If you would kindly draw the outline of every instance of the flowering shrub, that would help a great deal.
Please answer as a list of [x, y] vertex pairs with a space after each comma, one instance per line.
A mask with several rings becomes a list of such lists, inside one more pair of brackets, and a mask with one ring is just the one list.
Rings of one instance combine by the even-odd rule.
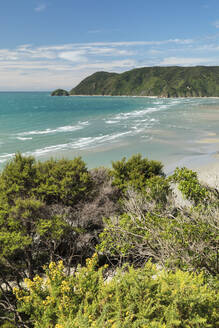
[[98, 260], [96, 253], [92, 258], [87, 260], [87, 267], [79, 267], [72, 276], [66, 276], [62, 262], [50, 264], [46, 271], [46, 276], [42, 278], [37, 276], [32, 280], [25, 281], [27, 287], [25, 292], [18, 289], [14, 290], [20, 305], [20, 310], [29, 315], [35, 328], [86, 328], [90, 327], [101, 328], [132, 328], [167, 328], [178, 327], [183, 328], [216, 327], [219, 321], [219, 315], [217, 311], [219, 304], [219, 298], [218, 293], [205, 284], [203, 274], [186, 273], [179, 270], [174, 272], [160, 271], [154, 265], [149, 262], [141, 269], [137, 269], [127, 266], [120, 270], [109, 282], [105, 281], [103, 271], [107, 267], [97, 268]]

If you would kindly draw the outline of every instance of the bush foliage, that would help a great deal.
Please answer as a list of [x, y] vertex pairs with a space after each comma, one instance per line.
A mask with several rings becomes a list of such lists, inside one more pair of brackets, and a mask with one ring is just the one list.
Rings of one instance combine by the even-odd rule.
[[185, 168], [177, 168], [172, 176], [173, 181], [178, 182], [178, 185], [179, 189], [186, 198], [194, 202], [195, 205], [200, 204], [207, 203], [209, 196], [210, 196], [208, 188], [202, 186], [198, 180], [197, 175], [197, 173], [184, 167]]
[[50, 264], [46, 271], [46, 276], [42, 278], [37, 276], [32, 280], [24, 280], [27, 287], [25, 291], [14, 290], [19, 301], [19, 309], [29, 315], [34, 327], [39, 328], [49, 327], [64, 328], [86, 328], [91, 327], [100, 328], [104, 327], [137, 328], [158, 328], [179, 327], [183, 328], [192, 327], [216, 327], [219, 319], [217, 309], [219, 302], [218, 294], [204, 283], [204, 278], [202, 274], [189, 273], [178, 270], [173, 272], [161, 271], [149, 262], [141, 269], [136, 270], [128, 266], [119, 271], [110, 281], [106, 281], [103, 274], [106, 267], [96, 268], [98, 259], [96, 253], [92, 258], [87, 260], [86, 267], [78, 268], [72, 276], [66, 276], [62, 262]]
[[[86, 165], [80, 157], [70, 160], [49, 160], [43, 163], [37, 162], [34, 158], [16, 154], [13, 160], [7, 164], [0, 174], [0, 325], [26, 328], [37, 327], [175, 327], [216, 327], [215, 305], [218, 299], [214, 297], [213, 286], [219, 271], [218, 237], [219, 201], [219, 191], [200, 184], [195, 172], [184, 168], [175, 170], [173, 176], [165, 177], [161, 163], [144, 158], [139, 154], [113, 163], [111, 170], [103, 168], [88, 170]], [[109, 270], [116, 272], [116, 268], [121, 267], [112, 279], [106, 284], [106, 267], [98, 268], [97, 255], [87, 261], [87, 265], [83, 267], [87, 258], [92, 256], [98, 250], [101, 264], [110, 264]], [[173, 189], [177, 187], [184, 197], [189, 200], [187, 206], [177, 203]], [[13, 290], [14, 286], [19, 300], [19, 309]], [[150, 261], [164, 268], [159, 271]], [[44, 276], [42, 267], [47, 268]]]
[[142, 158], [141, 154], [136, 154], [138, 155], [133, 155], [130, 159], [126, 160], [125, 156], [121, 161], [112, 162], [112, 167], [111, 174], [113, 178], [113, 185], [117, 186], [122, 192], [126, 191], [128, 187], [132, 186], [131, 187], [137, 190], [144, 191], [147, 184], [147, 180], [156, 176], [163, 176], [164, 174], [162, 170], [163, 168], [163, 164], [157, 161], [149, 160], [146, 158]]

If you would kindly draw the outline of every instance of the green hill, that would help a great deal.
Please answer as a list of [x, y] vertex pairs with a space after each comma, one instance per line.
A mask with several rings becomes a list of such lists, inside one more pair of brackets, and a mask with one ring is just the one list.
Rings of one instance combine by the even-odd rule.
[[182, 67], [174, 66], [172, 67], [148, 67], [135, 69], [120, 74], [104, 72], [97, 72], [86, 78], [77, 86], [70, 91], [70, 95], [119, 95], [142, 96], [176, 97], [219, 97], [219, 66], [209, 67], [204, 66], [188, 67]]

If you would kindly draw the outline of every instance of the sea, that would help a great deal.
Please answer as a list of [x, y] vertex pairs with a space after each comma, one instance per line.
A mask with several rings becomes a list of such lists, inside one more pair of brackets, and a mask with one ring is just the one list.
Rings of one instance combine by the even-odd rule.
[[218, 160], [219, 144], [219, 98], [160, 98], [93, 96], [51, 97], [49, 92], [0, 92], [0, 169], [2, 170], [8, 161], [12, 159], [17, 151], [27, 156], [35, 156], [37, 160], [44, 161], [50, 158], [58, 159], [63, 158], [71, 159], [77, 156], [81, 156], [89, 168], [102, 166], [111, 167], [112, 162], [124, 157], [128, 158], [134, 154], [141, 153], [143, 157], [163, 162], [166, 173], [171, 173], [176, 166], [196, 167], [214, 160]]

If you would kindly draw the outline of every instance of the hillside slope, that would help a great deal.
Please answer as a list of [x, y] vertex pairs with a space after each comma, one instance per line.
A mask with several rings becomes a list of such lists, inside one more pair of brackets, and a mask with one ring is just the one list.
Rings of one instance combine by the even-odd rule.
[[209, 67], [204, 66], [188, 67], [183, 67], [173, 66], [171, 67], [148, 67], [135, 69], [120, 74], [104, 72], [97, 72], [86, 78], [77, 86], [70, 91], [70, 95], [119, 95], [142, 96], [178, 97], [219, 97], [219, 66]]

